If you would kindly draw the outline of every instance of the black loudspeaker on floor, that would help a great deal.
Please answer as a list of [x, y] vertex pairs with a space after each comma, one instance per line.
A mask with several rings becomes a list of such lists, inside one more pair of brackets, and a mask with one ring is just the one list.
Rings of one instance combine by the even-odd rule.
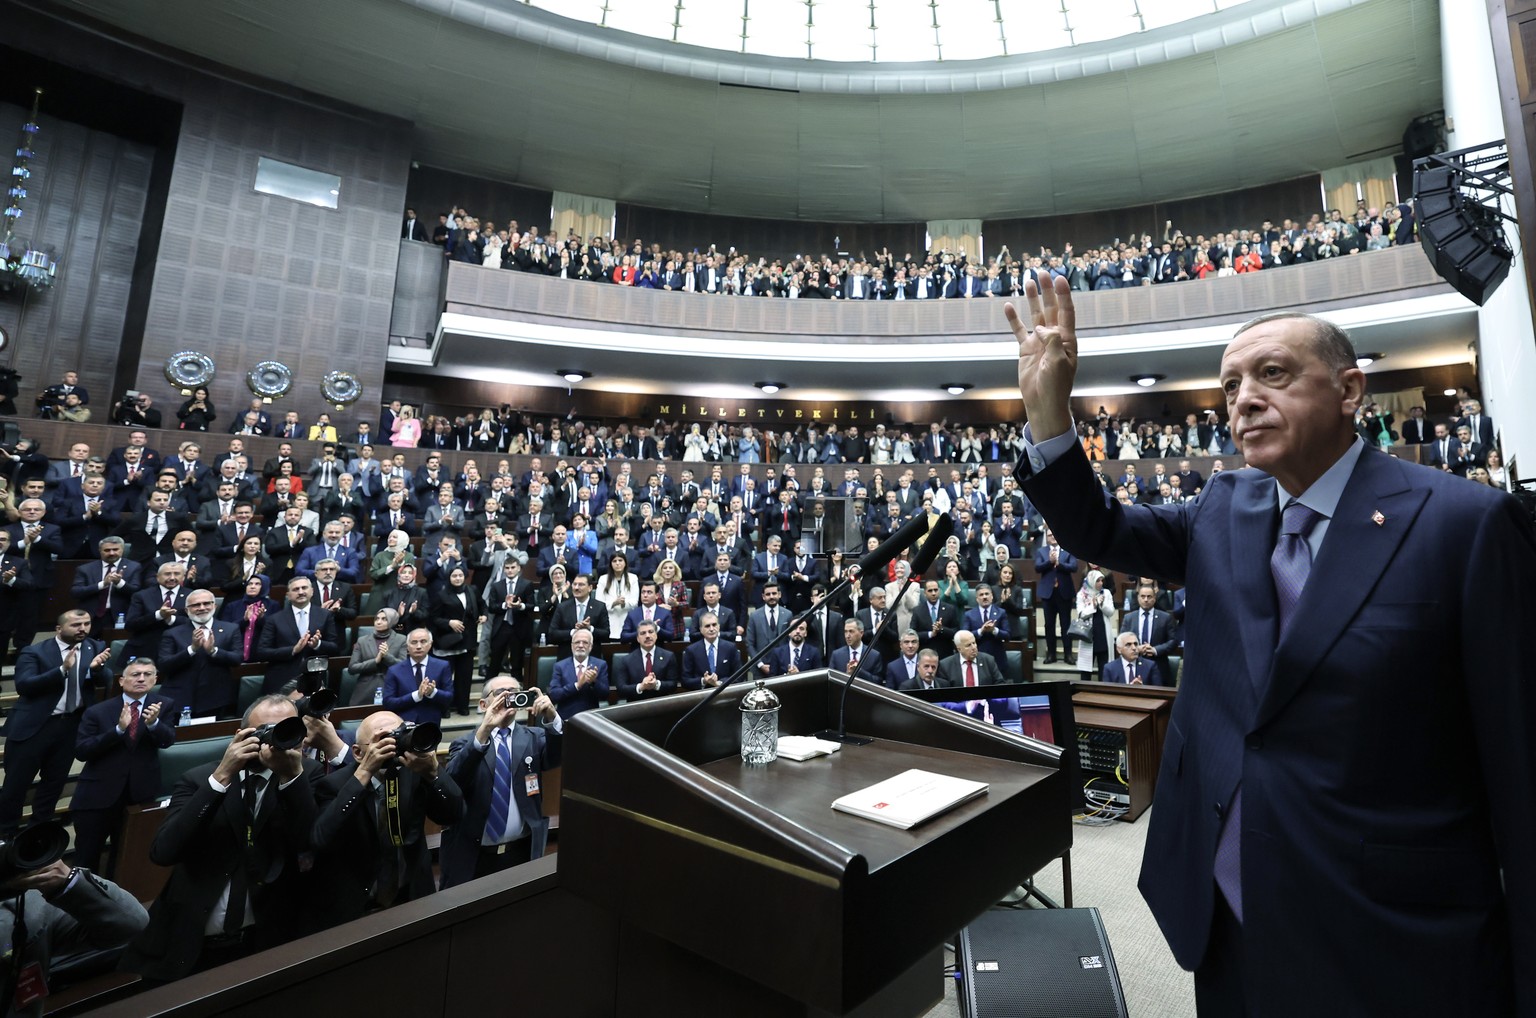
[[983, 914], [961, 932], [956, 946], [961, 1012], [969, 1018], [1126, 1018], [1128, 1014], [1114, 960], [1097, 908], [1074, 909], [994, 909]]

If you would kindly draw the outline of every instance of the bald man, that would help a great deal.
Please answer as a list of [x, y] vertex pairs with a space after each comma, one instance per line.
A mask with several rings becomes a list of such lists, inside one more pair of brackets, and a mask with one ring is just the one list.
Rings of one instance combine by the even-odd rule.
[[[383, 711], [369, 715], [359, 726], [350, 763], [319, 780], [315, 790], [320, 813], [313, 827], [315, 913], [322, 928], [346, 922], [372, 911], [428, 895], [435, 889], [423, 824], [427, 818], [446, 828], [458, 822], [464, 814], [464, 799], [457, 783], [439, 768], [435, 738], [429, 752], [406, 752], [393, 735], [406, 723], [397, 713]], [[436, 732], [435, 724], [423, 728]], [[390, 845], [391, 835], [399, 841]]]

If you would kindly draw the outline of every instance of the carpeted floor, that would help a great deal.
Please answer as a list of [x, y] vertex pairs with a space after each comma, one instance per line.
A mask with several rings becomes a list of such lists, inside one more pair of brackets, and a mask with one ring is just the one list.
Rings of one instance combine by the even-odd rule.
[[[1136, 886], [1150, 814], [1150, 810], [1133, 823], [1118, 823], [1094, 827], [1075, 825], [1072, 858], [1074, 906], [1097, 908], [1101, 913], [1124, 991], [1128, 1011], [1132, 1018], [1193, 1018], [1195, 1013], [1192, 977], [1177, 966]], [[1061, 867], [1054, 864], [1036, 876], [1039, 889], [1054, 900], [1062, 901]], [[930, 1012], [927, 1018], [960, 1018], [954, 982], [949, 980], [944, 1001]]]

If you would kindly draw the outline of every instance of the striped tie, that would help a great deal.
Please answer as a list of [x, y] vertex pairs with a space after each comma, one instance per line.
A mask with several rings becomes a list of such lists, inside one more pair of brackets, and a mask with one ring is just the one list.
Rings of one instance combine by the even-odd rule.
[[496, 760], [493, 779], [492, 799], [483, 837], [484, 842], [492, 845], [500, 843], [505, 834], [511, 807], [511, 785], [513, 770], [513, 762], [507, 729], [498, 729], [493, 737]]

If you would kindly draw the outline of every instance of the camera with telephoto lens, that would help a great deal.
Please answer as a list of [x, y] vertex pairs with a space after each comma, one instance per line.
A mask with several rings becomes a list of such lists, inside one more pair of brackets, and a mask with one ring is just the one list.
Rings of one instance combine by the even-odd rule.
[[57, 821], [47, 821], [21, 831], [9, 839], [0, 840], [0, 883], [49, 866], [61, 859], [69, 847], [69, 836], [64, 826]]
[[441, 729], [437, 724], [430, 722], [404, 722], [392, 731], [380, 733], [377, 737], [381, 739], [388, 738], [395, 740], [395, 757], [390, 769], [398, 769], [403, 754], [408, 752], [420, 755], [435, 752], [441, 738]]
[[300, 718], [311, 717], [324, 718], [335, 708], [338, 700], [338, 695], [336, 691], [329, 688], [322, 687], [295, 701], [294, 705]]
[[252, 734], [263, 744], [282, 751], [290, 751], [298, 748], [303, 742], [307, 734], [302, 718], [295, 715], [278, 722], [265, 724], [255, 728]]
[[531, 687], [526, 689], [508, 690], [504, 695], [504, 707], [522, 710], [531, 710], [540, 694], [539, 688]]

